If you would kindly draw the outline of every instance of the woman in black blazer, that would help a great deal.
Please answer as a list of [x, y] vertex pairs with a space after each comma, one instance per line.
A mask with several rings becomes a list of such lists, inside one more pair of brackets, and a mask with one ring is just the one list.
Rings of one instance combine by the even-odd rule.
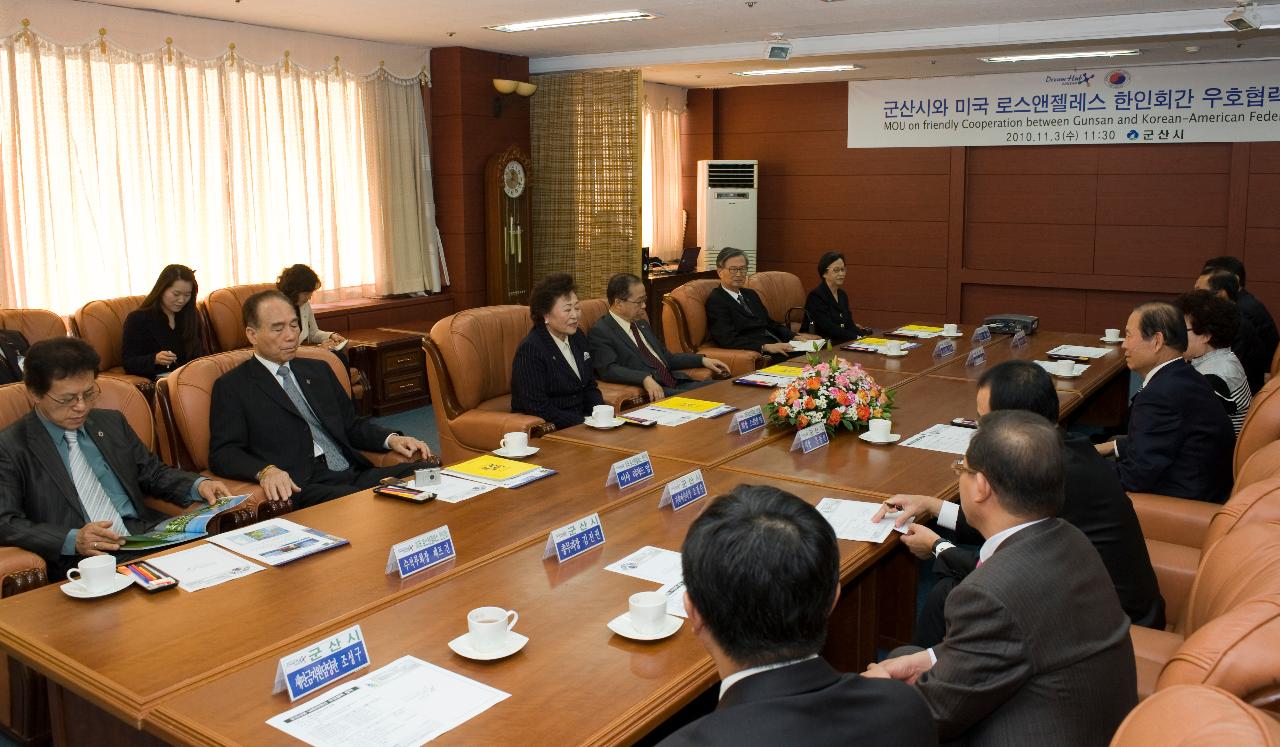
[[512, 366], [511, 387], [511, 405], [513, 411], [540, 417], [560, 428], [581, 424], [594, 406], [605, 404], [602, 395], [595, 381], [587, 337], [578, 327], [580, 309], [573, 278], [566, 274], [555, 274], [546, 277], [533, 288], [530, 295], [530, 312], [535, 326], [516, 349]]
[[198, 287], [193, 270], [185, 266], [174, 264], [165, 267], [140, 307], [127, 316], [123, 327], [122, 348], [123, 367], [127, 373], [154, 379], [195, 358], [207, 354], [202, 339], [200, 322], [195, 304]]
[[863, 335], [865, 331], [853, 322], [847, 295], [840, 287], [844, 281], [846, 273], [844, 256], [836, 252], [827, 252], [819, 259], [818, 270], [822, 282], [808, 293], [805, 310], [810, 322], [812, 332], [835, 343], [845, 342]]

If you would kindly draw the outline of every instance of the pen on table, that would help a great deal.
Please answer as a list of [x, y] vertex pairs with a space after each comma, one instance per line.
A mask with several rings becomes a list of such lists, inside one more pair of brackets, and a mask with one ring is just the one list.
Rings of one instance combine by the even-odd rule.
[[144, 561], [137, 563], [141, 570], [145, 573], [152, 577], [156, 581], [162, 580], [165, 575], [157, 569]]
[[134, 575], [140, 579], [145, 583], [152, 583], [154, 579], [149, 578], [145, 572], [140, 569], [136, 564], [127, 564], [125, 567]]

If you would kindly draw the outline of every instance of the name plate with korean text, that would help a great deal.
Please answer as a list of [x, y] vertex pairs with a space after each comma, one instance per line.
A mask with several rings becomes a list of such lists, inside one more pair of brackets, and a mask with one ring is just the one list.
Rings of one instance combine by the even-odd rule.
[[746, 410], [736, 413], [730, 424], [727, 432], [743, 435], [764, 427], [766, 423], [762, 407], [757, 405]]
[[797, 431], [789, 451], [801, 450], [805, 454], [827, 445], [830, 439], [824, 423], [818, 423]]
[[971, 341], [976, 344], [980, 344], [990, 341], [992, 338], [992, 333], [986, 325], [982, 325], [976, 328], [972, 336]]
[[654, 473], [647, 451], [616, 462], [611, 465], [605, 485], [606, 487], [616, 484], [620, 490], [626, 489], [632, 485], [651, 478]]
[[673, 510], [678, 510], [706, 496], [708, 492], [701, 470], [699, 469], [667, 483], [660, 499], [659, 508], [670, 505]]
[[449, 528], [445, 525], [392, 546], [386, 566], [385, 573], [389, 574], [398, 570], [401, 579], [452, 558], [456, 557], [456, 548], [452, 540]]
[[933, 359], [938, 359], [947, 357], [956, 353], [956, 342], [952, 339], [943, 339], [936, 343], [932, 355]]
[[966, 367], [975, 367], [985, 364], [987, 360], [987, 356], [984, 348], [974, 348], [968, 355], [965, 362]]
[[1013, 335], [1011, 342], [1011, 349], [1017, 349], [1023, 347], [1029, 344], [1029, 339], [1025, 332], [1020, 330]]
[[356, 625], [308, 647], [281, 658], [277, 666], [273, 694], [287, 690], [291, 703], [333, 682], [368, 666], [369, 659], [361, 627]]
[[552, 531], [544, 549], [543, 560], [555, 554], [560, 564], [604, 543], [605, 537], [598, 513], [594, 513], [582, 519]]

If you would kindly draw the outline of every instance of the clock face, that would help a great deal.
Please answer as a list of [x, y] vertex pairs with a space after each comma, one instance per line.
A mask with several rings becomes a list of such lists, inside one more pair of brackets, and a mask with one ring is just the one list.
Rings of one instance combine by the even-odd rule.
[[526, 175], [523, 166], [517, 161], [510, 161], [504, 169], [502, 179], [504, 192], [511, 198], [517, 198], [524, 192], [526, 184]]

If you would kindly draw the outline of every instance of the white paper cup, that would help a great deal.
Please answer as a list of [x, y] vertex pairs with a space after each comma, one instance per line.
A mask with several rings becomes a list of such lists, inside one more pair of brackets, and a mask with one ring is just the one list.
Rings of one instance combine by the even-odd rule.
[[1120, 335], [1120, 330], [1116, 328], [1108, 328], [1104, 330], [1104, 338], [1108, 340], [1118, 340]]
[[76, 568], [69, 569], [66, 575], [69, 580], [78, 583], [90, 593], [98, 593], [108, 589], [115, 574], [115, 558], [110, 555], [99, 555], [85, 558], [79, 562]]
[[1059, 359], [1054, 362], [1055, 373], [1061, 376], [1070, 376], [1074, 373], [1075, 367], [1075, 362], [1071, 360], [1065, 360]]
[[888, 340], [885, 346], [887, 354], [894, 355], [899, 355], [902, 351], [902, 342], [895, 340]]
[[943, 333], [947, 335], [954, 335], [958, 334], [958, 325], [953, 323], [947, 323], [949, 324], [944, 324]]
[[892, 422], [887, 419], [872, 419], [868, 421], [869, 427], [868, 432], [871, 438], [875, 440], [887, 440], [891, 435]]
[[656, 591], [634, 593], [629, 599], [629, 615], [632, 625], [638, 632], [646, 634], [655, 633], [661, 629], [666, 613], [667, 604], [665, 593]]
[[520, 617], [516, 611], [490, 606], [473, 609], [467, 615], [469, 641], [472, 648], [478, 651], [492, 650], [500, 647], [506, 642], [509, 633]]
[[593, 407], [592, 414], [592, 422], [598, 425], [607, 425], [611, 424], [614, 418], [614, 407], [607, 405], [599, 405]]
[[521, 431], [506, 433], [501, 440], [500, 445], [503, 450], [520, 452], [525, 451], [528, 447], [528, 434]]

